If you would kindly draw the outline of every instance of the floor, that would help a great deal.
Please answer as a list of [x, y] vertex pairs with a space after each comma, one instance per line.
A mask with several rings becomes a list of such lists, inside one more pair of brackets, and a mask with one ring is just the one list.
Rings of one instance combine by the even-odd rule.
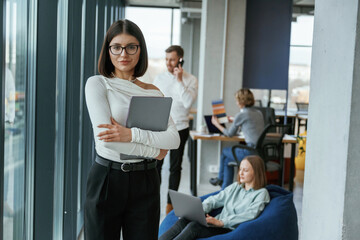
[[[302, 202], [303, 191], [304, 171], [300, 170], [296, 170], [296, 176], [294, 180], [294, 202], [297, 212], [298, 216], [299, 228], [300, 233], [301, 222]], [[168, 158], [165, 158], [163, 167], [162, 176], [163, 181], [161, 185], [161, 207], [160, 224], [165, 217], [165, 209], [167, 201], [167, 194], [169, 171], [169, 162]], [[178, 191], [185, 193], [190, 194], [190, 164], [187, 156], [184, 156], [182, 167], [183, 168], [181, 182]], [[210, 184], [200, 184], [198, 187], [198, 194], [199, 196], [207, 194], [215, 191], [220, 189], [219, 187], [215, 187]], [[79, 238], [79, 240], [84, 240], [82, 234]], [[287, 184], [283, 187], [287, 188]]]

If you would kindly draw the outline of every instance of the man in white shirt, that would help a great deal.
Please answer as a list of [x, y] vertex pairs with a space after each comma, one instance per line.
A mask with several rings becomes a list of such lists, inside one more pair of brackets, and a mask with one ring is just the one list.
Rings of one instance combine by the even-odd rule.
[[[170, 150], [170, 166], [169, 189], [175, 190], [177, 191], [179, 186], [181, 175], [181, 167], [185, 144], [189, 136], [189, 117], [188, 117], [190, 109], [197, 96], [198, 86], [198, 82], [196, 77], [184, 71], [182, 67], [184, 52], [183, 48], [177, 45], [172, 45], [165, 50], [166, 54], [166, 61], [167, 71], [156, 76], [153, 84], [159, 88], [164, 95], [173, 99], [172, 106], [170, 114], [176, 125], [176, 127], [179, 133], [181, 142], [179, 148], [175, 150]], [[167, 215], [173, 208], [170, 199], [168, 195], [166, 210]], [[158, 170], [161, 180], [161, 172], [163, 161], [158, 161]]]

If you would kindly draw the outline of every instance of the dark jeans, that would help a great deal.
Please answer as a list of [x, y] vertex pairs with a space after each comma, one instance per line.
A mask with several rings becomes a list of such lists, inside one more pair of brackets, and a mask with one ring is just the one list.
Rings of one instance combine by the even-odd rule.
[[[177, 191], [179, 187], [181, 177], [182, 163], [184, 150], [186, 142], [189, 136], [189, 127], [178, 132], [180, 136], [180, 145], [178, 149], [170, 150], [170, 168], [169, 185], [169, 189], [171, 189]], [[161, 173], [163, 162], [163, 160], [157, 162], [157, 167], [159, 175], [160, 181], [161, 183]], [[168, 203], [172, 203], [171, 202], [169, 195], [168, 196]]]
[[160, 236], [159, 240], [172, 240], [170, 239], [179, 240], [191, 240], [199, 238], [204, 238], [213, 236], [230, 232], [231, 230], [226, 228], [216, 227], [207, 227], [200, 224], [196, 222], [185, 220], [187, 219], [181, 218], [167, 231], [162, 235]]
[[123, 239], [125, 240], [134, 239], [132, 240], [145, 239], [152, 240], [157, 239], [160, 214], [160, 185], [158, 175], [155, 168], [149, 170], [125, 172], [121, 170], [111, 169], [103, 166], [95, 162], [92, 167], [88, 177], [86, 199], [84, 212], [85, 228], [85, 240], [119, 240], [121, 231], [123, 231]]

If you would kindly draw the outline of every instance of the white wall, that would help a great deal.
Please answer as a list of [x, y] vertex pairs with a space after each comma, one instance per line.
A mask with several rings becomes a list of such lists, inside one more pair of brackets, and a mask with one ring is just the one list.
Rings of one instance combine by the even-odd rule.
[[226, 47], [224, 67], [225, 70], [224, 75], [224, 97], [225, 107], [229, 115], [234, 115], [239, 112], [239, 108], [235, 103], [234, 93], [241, 88], [242, 88], [243, 76], [244, 54], [245, 48], [244, 44], [245, 40], [246, 0], [229, 0], [228, 3], [227, 31], [226, 38]]
[[359, 53], [359, 2], [355, 0], [342, 1], [336, 0], [317, 0], [315, 10], [314, 35], [312, 59], [311, 82], [308, 135], [304, 189], [301, 239], [322, 239], [358, 239], [360, 234], [359, 210], [360, 190], [358, 184], [360, 180], [360, 152], [358, 147], [360, 132], [360, 107], [359, 96], [360, 92], [359, 73], [360, 60]]
[[200, 31], [201, 19], [191, 18], [186, 22], [181, 24], [181, 45], [184, 49], [184, 57], [185, 63], [184, 67], [187, 72], [189, 72], [198, 78], [199, 74], [199, 65], [200, 43]]

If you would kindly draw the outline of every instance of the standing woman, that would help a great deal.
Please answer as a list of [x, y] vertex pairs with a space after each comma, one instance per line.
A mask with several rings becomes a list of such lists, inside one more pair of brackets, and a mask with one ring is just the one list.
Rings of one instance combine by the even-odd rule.
[[[99, 59], [98, 68], [100, 74], [89, 78], [85, 86], [86, 101], [94, 132], [96, 152], [96, 158], [88, 176], [85, 209], [85, 240], [98, 240], [119, 239], [122, 230], [124, 240], [133, 239], [157, 239], [160, 213], [160, 194], [159, 179], [156, 170], [156, 161], [164, 158], [168, 150], [178, 148], [180, 142], [177, 130], [171, 118], [167, 130], [162, 132], [156, 132], [148, 131], [137, 128], [124, 128], [126, 120], [131, 96], [164, 96], [154, 85], [144, 83], [137, 79], [145, 73], [148, 63], [146, 44], [142, 32], [136, 24], [128, 20], [120, 20], [113, 23], [106, 34]], [[143, 156], [144, 159], [121, 160], [120, 153]]]

